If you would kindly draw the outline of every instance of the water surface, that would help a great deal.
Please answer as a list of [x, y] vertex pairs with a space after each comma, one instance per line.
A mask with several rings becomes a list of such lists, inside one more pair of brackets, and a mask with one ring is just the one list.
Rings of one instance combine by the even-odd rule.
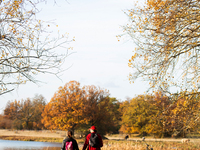
[[47, 142], [43, 142], [27, 141], [23, 141], [7, 140], [0, 140], [0, 150], [51, 150], [49, 149], [53, 150], [57, 150], [61, 148], [61, 143], [55, 143]]

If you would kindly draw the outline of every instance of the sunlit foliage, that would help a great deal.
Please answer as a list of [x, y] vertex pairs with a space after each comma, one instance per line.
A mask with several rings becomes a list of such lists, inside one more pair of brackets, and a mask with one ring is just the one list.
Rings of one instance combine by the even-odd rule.
[[183, 92], [179, 93], [172, 97], [167, 97], [169, 96], [163, 95], [160, 91], [154, 95], [141, 95], [134, 98], [128, 101], [126, 101], [121, 105], [122, 111], [122, 125], [120, 131], [123, 131], [125, 133], [138, 133], [141, 135], [147, 134], [151, 134], [160, 137], [178, 137], [180, 136], [185, 137], [187, 133], [193, 132], [197, 129], [200, 123], [200, 119], [199, 117], [200, 113], [200, 109], [199, 94]]
[[119, 102], [114, 98], [110, 98], [108, 91], [92, 85], [90, 86], [85, 86], [81, 87], [79, 82], [75, 81], [71, 81], [68, 83], [66, 83], [64, 87], [60, 87], [58, 91], [54, 95], [51, 100], [46, 106], [42, 115], [44, 120], [42, 120], [44, 124], [47, 129], [55, 129], [68, 130], [68, 129], [81, 131], [83, 133], [88, 133], [89, 126], [95, 125], [97, 128], [99, 133], [103, 134], [111, 132], [117, 131], [119, 127], [119, 120], [120, 114], [118, 110], [119, 108]]
[[87, 118], [83, 118], [85, 108], [83, 104], [84, 100], [84, 92], [80, 86], [80, 83], [76, 81], [69, 81], [71, 82], [65, 84], [65, 86], [59, 88], [59, 89], [54, 95], [51, 100], [46, 106], [44, 111], [42, 115], [43, 117], [43, 122], [46, 128], [51, 129], [57, 129], [66, 130], [70, 129], [74, 130], [76, 126], [82, 123], [87, 122]]
[[122, 126], [121, 131], [128, 133], [138, 133], [143, 134], [144, 132], [148, 132], [146, 130], [150, 124], [150, 121], [156, 114], [154, 107], [153, 109], [152, 100], [152, 96], [148, 95], [140, 95], [128, 101], [125, 101], [123, 105], [121, 105], [122, 111]]

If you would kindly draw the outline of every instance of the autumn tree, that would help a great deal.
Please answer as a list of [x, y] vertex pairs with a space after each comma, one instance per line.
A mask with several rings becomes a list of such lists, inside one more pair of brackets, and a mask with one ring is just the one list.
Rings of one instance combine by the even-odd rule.
[[0, 4], [0, 8], [1, 12], [0, 17], [1, 17], [0, 22], [1, 29], [0, 34], [0, 87], [0, 95], [12, 91], [17, 85], [24, 84], [29, 81], [35, 83], [37, 82], [36, 75], [40, 73], [48, 73], [56, 75], [62, 71], [61, 65], [68, 54], [68, 50], [67, 45], [69, 42], [68, 38], [68, 34], [62, 34], [55, 35], [53, 31], [52, 33], [50, 24], [55, 27], [55, 25], [48, 22], [48, 23], [37, 18], [37, 14], [40, 12], [37, 8], [40, 3], [46, 1], [44, 0], [4, 0]]
[[43, 128], [43, 124], [41, 122], [41, 115], [43, 111], [46, 104], [46, 102], [43, 96], [41, 95], [34, 95], [36, 96], [32, 99], [28, 98], [24, 100], [18, 101], [16, 100], [12, 102], [10, 100], [7, 104], [5, 109], [4, 110], [4, 117], [13, 121], [12, 124], [14, 125], [11, 127], [19, 129], [41, 129]]
[[59, 87], [58, 91], [57, 91], [46, 106], [42, 115], [43, 116], [43, 120], [42, 120], [46, 128], [51, 129], [69, 130], [67, 129], [75, 130], [79, 124], [86, 122], [87, 122], [87, 119], [83, 117], [85, 108], [83, 101], [84, 101], [84, 94], [79, 82], [75, 81], [69, 81], [71, 82], [65, 84], [63, 87]]
[[21, 119], [20, 116], [20, 112], [19, 114], [21, 107], [20, 109], [21, 106], [20, 101], [15, 100], [13, 101], [8, 101], [4, 110], [4, 114], [5, 118], [11, 119], [12, 120], [17, 119]]
[[103, 134], [111, 132], [116, 132], [117, 129], [118, 131], [119, 125], [119, 118], [120, 116], [118, 108], [119, 108], [119, 104], [117, 99], [115, 98], [110, 98], [109, 96], [109, 92], [106, 90], [99, 87], [97, 87], [93, 85], [89, 86], [87, 86], [83, 87], [85, 95], [84, 97], [85, 99], [84, 106], [85, 110], [84, 117], [87, 118], [88, 122], [89, 123], [85, 123], [86, 131], [90, 126], [95, 125], [97, 128], [99, 133]]
[[43, 123], [42, 122], [42, 114], [47, 103], [45, 98], [41, 95], [36, 94], [33, 98], [32, 101], [32, 107], [34, 108], [33, 111], [32, 117], [33, 119], [33, 129], [43, 129], [44, 127]]
[[[170, 123], [171, 125], [171, 115], [170, 110], [172, 109], [171, 104], [172, 103], [169, 98], [165, 95], [162, 94], [162, 92], [158, 91], [153, 95], [140, 95], [135, 97], [130, 100], [126, 100], [120, 107], [121, 107], [122, 114], [122, 118], [120, 131], [124, 133], [138, 133], [142, 136], [149, 134], [159, 137], [163, 137], [170, 136], [172, 135], [171, 128]], [[168, 108], [171, 107], [170, 109]]]
[[144, 135], [147, 133], [149, 133], [149, 126], [151, 126], [151, 120], [155, 117], [157, 112], [156, 112], [155, 108], [152, 104], [153, 98], [151, 95], [140, 95], [136, 97], [131, 99], [131, 100], [123, 102], [123, 105], [121, 105], [122, 111], [122, 118], [121, 125], [122, 125], [120, 130], [125, 133], [139, 133], [140, 135]]
[[28, 98], [26, 100], [22, 100], [21, 103], [21, 108], [20, 112], [21, 116], [22, 125], [24, 129], [39, 129], [43, 128], [43, 126], [41, 122], [42, 117], [41, 116], [42, 113], [46, 104], [46, 102], [45, 98], [41, 95], [34, 95], [36, 96], [32, 99]]
[[12, 125], [12, 120], [9, 119], [4, 117], [3, 115], [0, 115], [0, 129], [11, 129]]
[[110, 133], [118, 133], [119, 130], [121, 125], [120, 123], [121, 121], [122, 112], [120, 110], [120, 106], [122, 102], [120, 102], [117, 98], [113, 97], [110, 97], [110, 98], [109, 102], [107, 106], [108, 106], [108, 110], [110, 115], [110, 117], [113, 123], [111, 127], [110, 125], [107, 132]]
[[124, 101], [120, 107], [122, 112], [122, 118], [120, 131], [124, 133], [138, 133], [142, 135], [144, 133], [150, 134], [159, 137], [186, 137], [187, 134], [191, 132], [195, 132], [198, 128], [200, 122], [199, 113], [200, 104], [199, 99], [199, 94], [184, 92], [178, 93], [172, 97], [164, 95], [161, 91], [157, 91], [154, 95], [141, 95], [134, 98], [130, 100]]
[[[178, 136], [185, 137], [186, 135], [187, 134], [191, 132], [195, 132], [198, 127], [200, 123], [199, 113], [200, 111], [200, 103], [199, 98], [200, 100], [200, 96], [197, 92], [197, 94], [192, 93], [194, 92], [188, 93], [187, 91], [183, 91], [185, 92], [177, 93], [177, 95], [173, 96], [173, 100], [170, 105], [169, 108], [164, 111], [163, 114], [164, 115], [168, 114], [168, 117], [166, 119], [166, 130], [173, 136]], [[160, 118], [162, 118], [161, 115]]]
[[103, 134], [116, 131], [119, 127], [120, 114], [118, 110], [119, 106], [118, 100], [115, 98], [110, 98], [108, 91], [92, 85], [90, 86], [85, 86], [81, 87], [79, 82], [75, 81], [71, 81], [67, 83], [63, 87], [59, 87], [58, 91], [55, 93], [51, 100], [46, 106], [42, 115], [43, 118], [42, 121], [47, 129], [55, 129], [66, 130], [70, 129], [73, 130], [77, 130], [83, 134], [88, 133], [89, 127], [93, 125], [97, 126], [99, 133]]
[[29, 129], [29, 126], [32, 126], [31, 121], [34, 110], [33, 110], [34, 108], [32, 107], [32, 103], [30, 99], [31, 98], [28, 98], [24, 101], [23, 99], [21, 103], [21, 108], [20, 112], [21, 116], [22, 125], [24, 129]]
[[193, 132], [198, 128], [200, 122], [199, 115], [199, 103], [200, 105], [199, 98], [199, 94], [189, 93], [186, 90], [185, 92], [177, 93], [171, 97], [166, 97], [168, 96], [160, 94], [159, 92], [154, 95], [154, 100], [152, 104], [154, 105], [157, 112], [155, 116], [153, 117], [154, 119], [149, 123], [151, 123], [151, 127], [149, 129], [149, 133], [155, 134], [156, 135], [160, 137], [172, 136], [173, 137], [186, 137], [186, 134]]
[[142, 78], [149, 82], [151, 88], [161, 89], [169, 92], [168, 88], [173, 86], [183, 90], [198, 90], [199, 86], [200, 75], [199, 72], [200, 68], [199, 61], [199, 45], [200, 27], [199, 29], [200, 20], [199, 15], [200, 17], [200, 4], [198, 0], [147, 0], [143, 7], [136, 7], [127, 11], [126, 13], [128, 16], [130, 21], [124, 28], [125, 34], [129, 36], [135, 43], [136, 47], [132, 56], [129, 61], [129, 67], [133, 68], [133, 73], [130, 74], [130, 80], [134, 81], [138, 78]]
[[173, 106], [173, 101], [167, 96], [162, 93], [162, 91], [156, 91], [158, 92], [154, 93], [151, 103], [152, 106], [153, 104], [154, 114], [148, 124], [149, 124], [146, 129], [147, 133], [152, 134], [155, 136], [160, 137], [168, 137], [172, 135], [173, 133], [171, 129], [171, 121], [173, 121], [169, 118], [171, 118], [171, 111], [174, 107]]

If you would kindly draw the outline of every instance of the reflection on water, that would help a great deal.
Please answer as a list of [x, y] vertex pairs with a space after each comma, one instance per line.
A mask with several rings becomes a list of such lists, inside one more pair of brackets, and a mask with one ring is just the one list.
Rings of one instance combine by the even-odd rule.
[[62, 143], [58, 143], [42, 142], [26, 141], [22, 141], [6, 140], [0, 140], [0, 150], [60, 150], [61, 144]]

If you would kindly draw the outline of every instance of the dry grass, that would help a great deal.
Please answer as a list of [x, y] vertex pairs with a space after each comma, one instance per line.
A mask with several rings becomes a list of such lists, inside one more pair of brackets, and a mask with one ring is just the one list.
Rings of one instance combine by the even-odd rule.
[[[33, 141], [52, 142], [56, 142], [61, 143], [65, 135], [65, 132], [61, 131], [20, 131], [4, 130], [0, 130], [0, 139], [12, 140]], [[200, 148], [200, 139], [193, 139], [191, 138], [189, 143], [181, 143], [182, 139], [157, 139], [147, 138], [146, 141], [154, 150], [199, 150]], [[123, 137], [119, 137], [115, 136], [113, 140], [103, 140], [104, 145], [101, 150], [146, 150], [146, 143], [142, 141], [141, 142], [141, 138], [131, 138], [128, 140], [123, 140]], [[79, 145], [80, 150], [82, 149], [83, 143], [85, 139], [77, 139], [77, 141]], [[60, 150], [60, 147], [47, 147], [49, 148], [45, 148], [42, 150]]]
[[[108, 140], [104, 141], [104, 146], [100, 149], [103, 150], [146, 150], [146, 144], [143, 142], [124, 141], [111, 141]], [[200, 143], [188, 143], [172, 142], [150, 142], [148, 143], [153, 149], [154, 150], [199, 150], [200, 148]], [[60, 150], [60, 148], [59, 147], [55, 148], [56, 147], [53, 147], [49, 148], [45, 148], [42, 150]], [[79, 149], [81, 150], [82, 148], [82, 146], [79, 146]]]
[[42, 130], [38, 131], [30, 130], [14, 130], [0, 129], [0, 139], [8, 140], [12, 140], [29, 141], [33, 141], [50, 142], [56, 142], [61, 143], [63, 139], [66, 135], [66, 132], [64, 131]]
[[155, 150], [199, 150], [200, 148], [200, 143], [198, 142], [183, 143], [179, 142], [170, 142], [166, 141], [156, 142], [146, 142], [148, 143], [141, 141], [109, 141], [109, 140], [104, 142], [104, 148], [103, 146], [102, 150], [146, 150], [147, 144], [149, 145], [149, 149], [152, 148]]
[[47, 137], [62, 138], [66, 136], [66, 131], [62, 131], [50, 130], [41, 130], [37, 131], [31, 130], [12, 130], [4, 129], [0, 129], [0, 136], [24, 136], [39, 137]]
[[63, 138], [59, 138], [45, 137], [36, 137], [22, 136], [0, 136], [0, 139], [7, 140], [11, 140], [26, 141], [32, 141], [47, 142], [56, 142], [61, 143], [63, 140]]

